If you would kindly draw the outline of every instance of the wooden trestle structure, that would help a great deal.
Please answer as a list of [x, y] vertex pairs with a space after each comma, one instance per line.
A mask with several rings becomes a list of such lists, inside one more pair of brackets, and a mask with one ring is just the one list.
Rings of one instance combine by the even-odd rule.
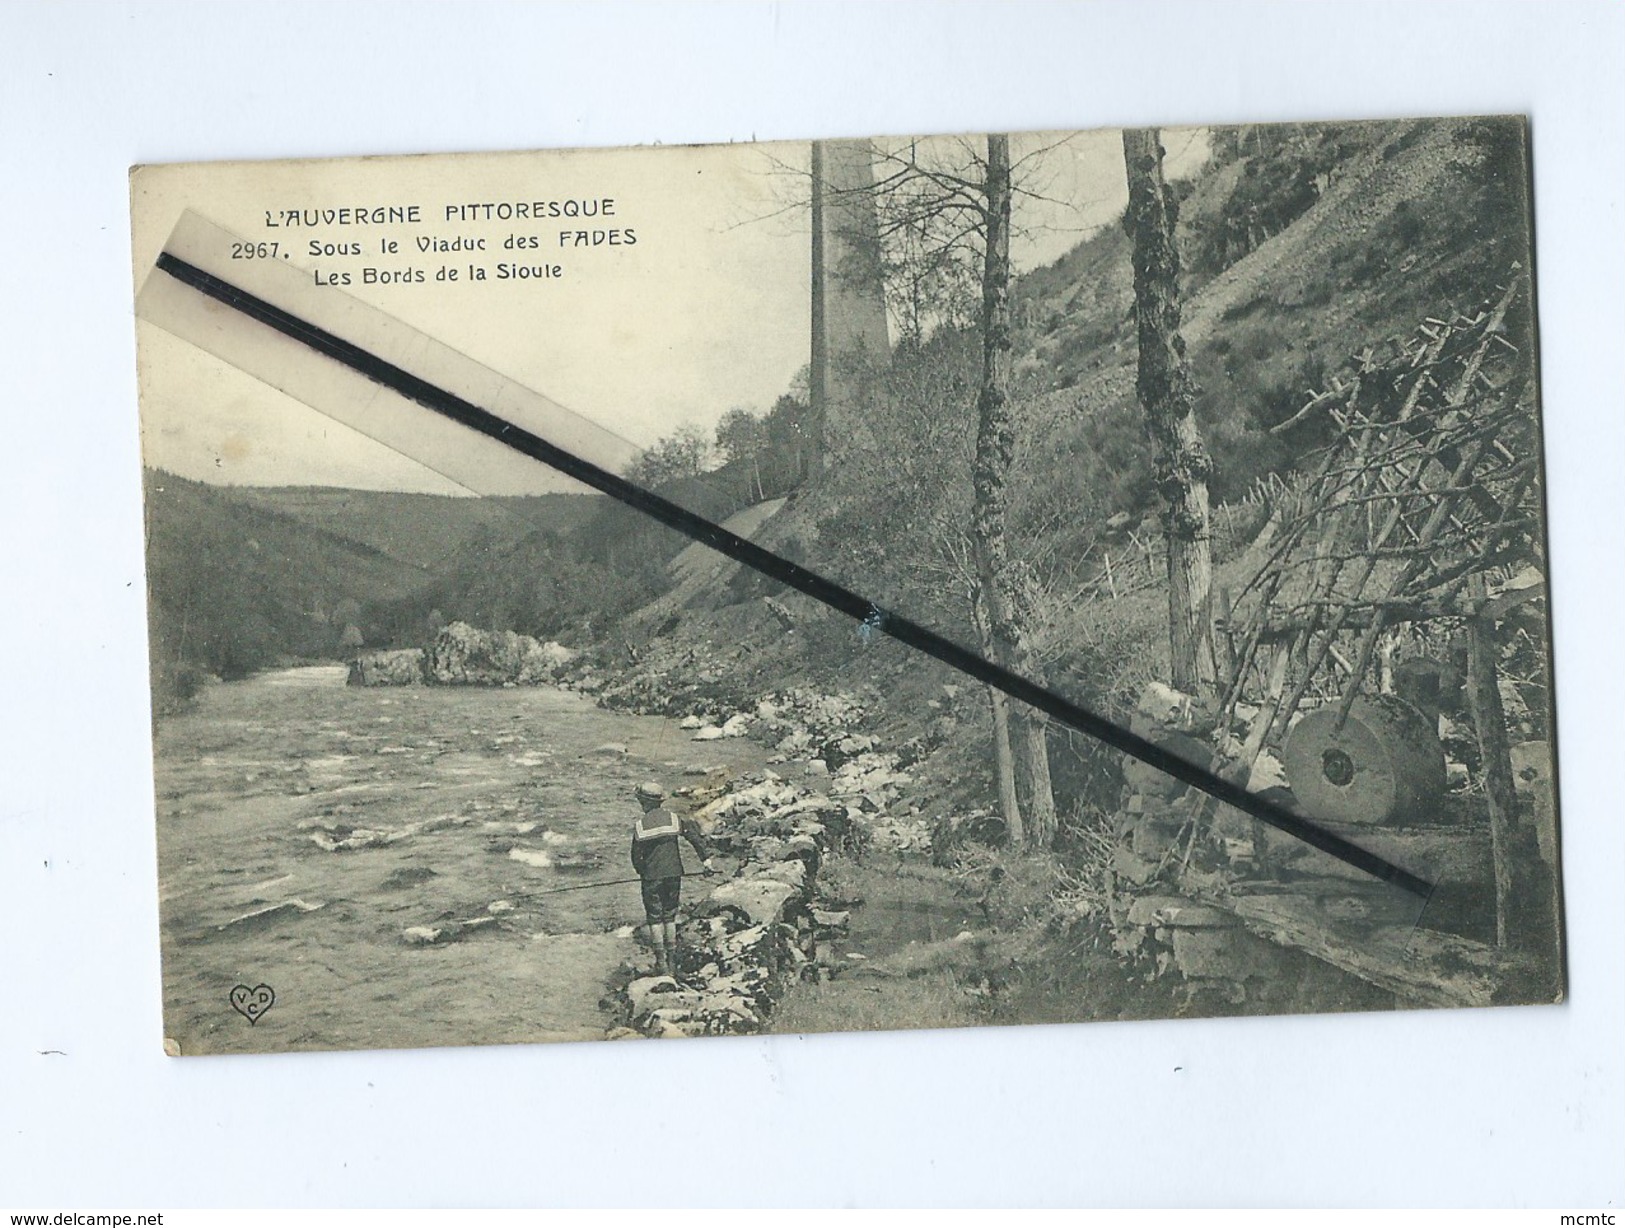
[[[1327, 896], [1272, 875], [1262, 856], [1250, 875], [1182, 875], [1182, 892], [1225, 909], [1255, 933], [1308, 952], [1414, 1002], [1440, 1005], [1554, 999], [1561, 986], [1555, 811], [1551, 803], [1550, 719], [1539, 425], [1533, 355], [1518, 339], [1534, 337], [1527, 276], [1517, 266], [1502, 292], [1474, 310], [1422, 323], [1410, 338], [1359, 354], [1275, 432], [1325, 437], [1295, 478], [1272, 488], [1269, 516], [1245, 555], [1241, 587], [1217, 595], [1218, 730], [1235, 730], [1236, 773], [1249, 773], [1267, 748], [1278, 755], [1309, 718], [1328, 747], [1350, 723], [1364, 722], [1388, 743], [1389, 777], [1419, 776], [1407, 793], [1402, 780], [1386, 793], [1397, 818], [1359, 814], [1351, 764], [1328, 749], [1323, 781], [1316, 758], [1286, 754], [1289, 782], [1306, 814], [1326, 819], [1308, 800], [1314, 786], [1331, 798], [1347, 785], [1352, 817], [1340, 830], [1457, 894], [1457, 924], [1438, 924], [1443, 896], [1386, 928], [1375, 912], [1350, 927], [1326, 911]], [[1446, 799], [1437, 722], [1447, 711], [1466, 716], [1459, 730], [1472, 771]], [[1426, 660], [1437, 666], [1432, 689], [1406, 694], [1407, 667]], [[1508, 700], [1524, 722], [1520, 739], [1509, 736]], [[1479, 913], [1474, 925], [1459, 924], [1462, 910]]]

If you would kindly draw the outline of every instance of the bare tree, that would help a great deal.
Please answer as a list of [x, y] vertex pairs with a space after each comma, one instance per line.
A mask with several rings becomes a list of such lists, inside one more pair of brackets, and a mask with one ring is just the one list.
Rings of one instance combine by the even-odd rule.
[[760, 455], [767, 445], [767, 426], [762, 420], [745, 408], [735, 407], [723, 415], [717, 426], [715, 436], [716, 446], [730, 462], [750, 465], [753, 496], [758, 503], [765, 497], [761, 474]]
[[[1035, 150], [1013, 165], [1008, 136], [991, 134], [984, 142], [949, 137], [873, 147], [873, 182], [860, 188], [875, 220], [871, 266], [882, 269], [900, 345], [922, 356], [937, 328], [975, 333], [982, 349], [975, 404], [976, 440], [969, 467], [969, 504], [950, 498], [970, 522], [938, 525], [944, 567], [966, 579], [971, 618], [984, 655], [1004, 667], [1036, 679], [1042, 670], [1029, 627], [1037, 584], [1030, 568], [1010, 549], [1008, 480], [1017, 445], [1011, 402], [1012, 335], [1010, 248], [1013, 198], [1037, 195], [1018, 181], [1023, 162], [1036, 162], [1048, 148]], [[990, 688], [996, 781], [1001, 811], [1013, 844], [1042, 848], [1054, 840], [1056, 816], [1043, 715], [1011, 702], [1003, 692]], [[950, 468], [940, 454], [931, 481], [946, 480]], [[939, 420], [951, 417], [941, 405], [930, 416]]]
[[[966, 146], [964, 162], [953, 167], [924, 164], [916, 146], [882, 157], [883, 172], [876, 182], [881, 201], [882, 236], [898, 236], [891, 259], [910, 274], [904, 282], [908, 334], [917, 342], [932, 312], [953, 320], [954, 287], [966, 248], [980, 239], [980, 308], [976, 316], [982, 355], [977, 401], [977, 442], [972, 467], [971, 539], [976, 581], [972, 597], [973, 615], [986, 654], [996, 663], [1025, 674], [1033, 672], [1024, 620], [1027, 589], [1022, 569], [1009, 550], [1007, 483], [1016, 444], [1010, 400], [1012, 354], [1009, 253], [1013, 189], [1008, 136], [989, 134], [984, 159]], [[1012, 704], [1004, 692], [989, 688], [999, 803], [1012, 843], [1043, 847], [1053, 839], [1056, 822], [1043, 715]]]
[[[886, 281], [888, 306], [900, 343], [918, 342], [937, 326], [972, 328], [978, 326], [987, 224], [987, 157], [970, 137], [939, 138], [875, 144], [878, 265]], [[1006, 184], [1013, 208], [1016, 201], [1059, 203], [1044, 194], [1044, 168], [1047, 157], [1070, 140], [1066, 137], [1031, 147], [1012, 161], [1006, 140]], [[1014, 215], [1006, 221], [1006, 237], [1023, 234]]]
[[712, 442], [710, 434], [692, 422], [682, 424], [671, 434], [662, 438], [638, 456], [627, 469], [626, 476], [632, 481], [651, 489], [681, 478], [695, 477], [707, 470], [711, 465]]
[[1138, 341], [1137, 391], [1155, 454], [1155, 482], [1164, 502], [1163, 524], [1167, 548], [1171, 682], [1192, 694], [1211, 689], [1214, 677], [1211, 607], [1212, 576], [1208, 480], [1213, 466], [1194, 415], [1194, 397], [1180, 332], [1179, 259], [1175, 241], [1176, 203], [1164, 179], [1160, 132], [1155, 129], [1123, 130], [1123, 140], [1129, 195], [1124, 224], [1133, 241], [1133, 262]]
[[[1006, 533], [1007, 510], [1006, 481], [1014, 445], [1008, 402], [1011, 349], [1009, 306], [1009, 222], [1011, 210], [1007, 135], [991, 134], [987, 138], [981, 324], [982, 371], [977, 403], [978, 434], [973, 471], [973, 535], [978, 577], [977, 621], [986, 649], [998, 665], [1012, 666], [1020, 650], [1020, 631], [1015, 604], [1000, 582], [1011, 570]], [[1016, 787], [1008, 696], [996, 688], [990, 688], [1000, 805], [1013, 843], [1024, 842], [1026, 835]]]
[[[1015, 445], [1009, 394], [1012, 347], [1009, 293], [1010, 265], [1011, 173], [1007, 135], [988, 135], [984, 182], [984, 251], [980, 321], [983, 361], [977, 404], [978, 433], [973, 475], [973, 520], [985, 645], [997, 663], [1024, 673], [1031, 669], [1023, 622], [1026, 588], [1008, 546], [1006, 485]], [[1011, 730], [1008, 698], [996, 689], [992, 694], [1001, 801], [1012, 840], [1042, 847], [1053, 841], [1056, 823], [1043, 714], [1019, 708]], [[1020, 758], [1028, 809], [1024, 825], [1014, 784], [1014, 758]]]

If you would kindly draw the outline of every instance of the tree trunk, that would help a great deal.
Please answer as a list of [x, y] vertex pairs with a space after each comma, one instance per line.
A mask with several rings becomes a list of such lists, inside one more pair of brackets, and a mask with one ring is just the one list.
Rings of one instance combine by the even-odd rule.
[[1164, 180], [1159, 132], [1154, 129], [1122, 132], [1130, 200], [1124, 222], [1133, 240], [1133, 264], [1139, 352], [1137, 390], [1155, 452], [1155, 479], [1165, 505], [1164, 518], [1169, 586], [1171, 681], [1175, 687], [1191, 693], [1206, 693], [1214, 681], [1211, 606], [1212, 579], [1208, 483], [1212, 465], [1193, 413], [1193, 392], [1185, 361], [1178, 287], [1179, 261], [1174, 236], [1177, 207]]
[[[1009, 237], [1011, 206], [1008, 136], [992, 134], [987, 137], [985, 248], [981, 318], [983, 346], [982, 380], [978, 398], [978, 437], [973, 472], [974, 496], [973, 518], [984, 651], [1000, 666], [1025, 673], [1021, 585], [1008, 551], [1006, 482], [1014, 450], [1014, 433], [1009, 411], [1008, 392], [1011, 358]], [[1054, 829], [1054, 806], [1041, 716], [1022, 712], [1011, 717], [1009, 699], [1000, 692], [992, 696], [1002, 809], [1013, 842], [1033, 843], [1050, 839]], [[1028, 808], [1035, 822], [1023, 827], [1016, 788], [1006, 786], [1006, 771], [1013, 777], [1017, 743], [1023, 764]]]
[[[1512, 940], [1513, 868], [1516, 857], [1517, 804], [1511, 769], [1504, 711], [1497, 683], [1492, 619], [1476, 617], [1467, 620], [1468, 668], [1466, 694], [1480, 752], [1482, 781], [1490, 819], [1497, 946], [1507, 946]], [[1483, 577], [1476, 577], [1477, 596], [1482, 597]]]
[[[1549, 868], [1542, 855], [1532, 815], [1521, 814], [1508, 734], [1508, 727], [1499, 687], [1495, 618], [1481, 609], [1466, 620], [1467, 656], [1466, 696], [1480, 752], [1480, 772], [1490, 822], [1497, 945], [1536, 953], [1549, 968], [1561, 966], [1560, 932]], [[1473, 576], [1467, 588], [1468, 599], [1482, 608], [1487, 585], [1481, 572]]]
[[1050, 848], [1057, 833], [1058, 822], [1047, 750], [1047, 716], [1028, 707], [1020, 711], [1017, 722], [1020, 745], [1021, 780], [1024, 787], [1028, 804], [1026, 819], [1026, 841], [1035, 848]]
[[1024, 845], [1027, 839], [1018, 797], [1010, 725], [1011, 700], [1002, 690], [989, 687], [993, 721], [996, 782], [1001, 812], [1011, 847]]

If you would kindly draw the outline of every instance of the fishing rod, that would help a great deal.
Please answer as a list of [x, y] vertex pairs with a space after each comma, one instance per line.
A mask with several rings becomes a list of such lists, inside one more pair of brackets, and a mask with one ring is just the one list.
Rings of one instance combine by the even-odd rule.
[[[644, 882], [640, 877], [634, 877], [590, 883], [573, 884], [528, 893], [531, 897], [567, 892]], [[702, 871], [700, 872], [686, 872], [676, 877], [686, 878], [701, 877], [717, 877], [717, 871]]]

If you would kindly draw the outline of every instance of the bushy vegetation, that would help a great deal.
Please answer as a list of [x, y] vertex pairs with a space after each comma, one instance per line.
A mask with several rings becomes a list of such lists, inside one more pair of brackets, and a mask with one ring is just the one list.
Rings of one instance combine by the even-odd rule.
[[[1346, 160], [1367, 155], [1383, 170], [1427, 189], [1382, 200], [1360, 224], [1332, 230], [1251, 297], [1227, 307], [1210, 340], [1191, 351], [1192, 373], [1200, 391], [1198, 414], [1215, 460], [1213, 495], [1220, 502], [1238, 497], [1260, 477], [1289, 469], [1294, 457], [1327, 440], [1331, 424], [1320, 418], [1284, 440], [1268, 432], [1291, 416], [1363, 347], [1408, 334], [1422, 318], [1471, 307], [1491, 297], [1528, 244], [1523, 228], [1526, 166], [1519, 125], [1501, 120], [1338, 126], [1308, 144], [1286, 132], [1260, 156], [1244, 143], [1241, 157], [1263, 169], [1241, 181], [1217, 211], [1195, 216], [1186, 245], [1199, 253], [1210, 240], [1215, 217], [1244, 208], [1249, 193], [1284, 176], [1307, 176], [1329, 186]], [[1404, 160], [1427, 143], [1428, 161], [1416, 168]]]
[[1317, 202], [1346, 163], [1381, 138], [1386, 126], [1369, 124], [1283, 124], [1214, 129], [1207, 180], [1224, 182], [1228, 188], [1209, 211], [1192, 212], [1185, 240], [1185, 262], [1192, 291], [1245, 256], [1291, 224]]
[[815, 525], [812, 565], [892, 608], [968, 636], [970, 471], [975, 435], [975, 400], [980, 360], [977, 339], [967, 330], [942, 328], [922, 343], [899, 345], [888, 370], [874, 375], [861, 392], [867, 430], [884, 446], [850, 450], [819, 482], [808, 500]]
[[233, 487], [228, 491], [234, 499], [299, 522], [331, 540], [345, 542], [369, 554], [394, 560], [428, 577], [458, 556], [477, 532], [494, 526], [543, 525], [565, 537], [577, 530], [594, 515], [598, 499], [586, 493], [555, 493], [521, 496], [448, 497], [436, 494], [320, 487]]

